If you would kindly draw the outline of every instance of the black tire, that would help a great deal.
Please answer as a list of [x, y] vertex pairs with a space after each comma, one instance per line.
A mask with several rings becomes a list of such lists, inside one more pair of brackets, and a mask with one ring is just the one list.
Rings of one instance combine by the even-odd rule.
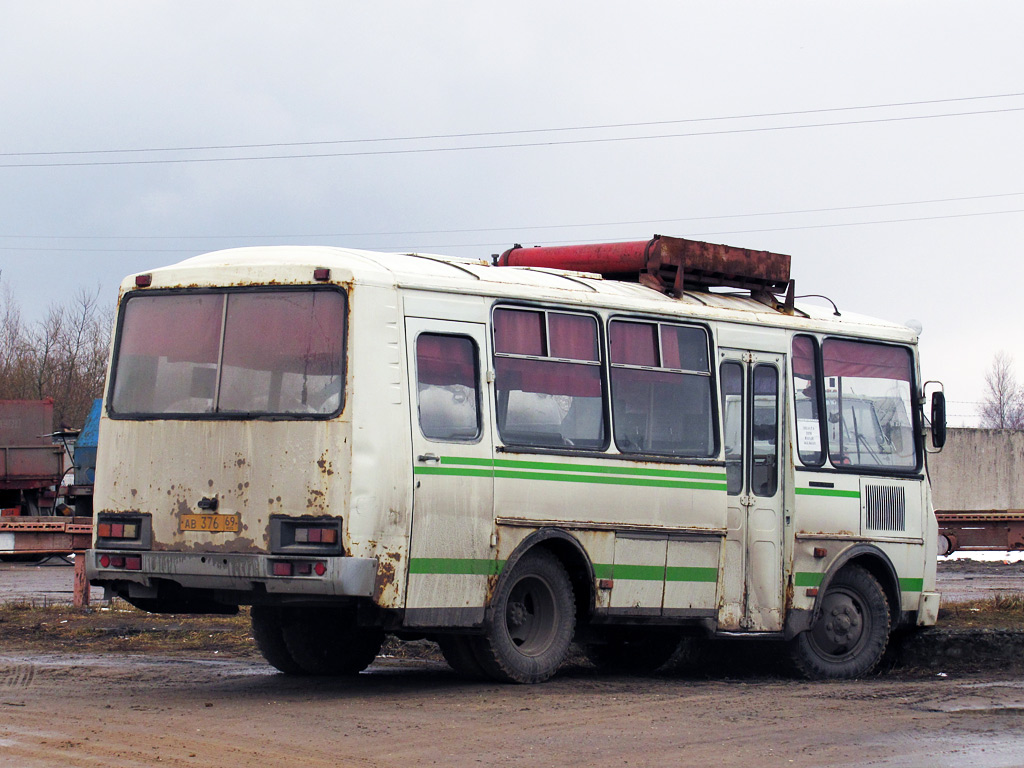
[[355, 675], [368, 667], [376, 657], [383, 643], [384, 635], [382, 631], [357, 626], [352, 612], [338, 609], [292, 609], [282, 629], [282, 636], [289, 654], [304, 674], [323, 676]]
[[303, 670], [290, 654], [284, 640], [283, 631], [284, 620], [282, 614], [282, 609], [269, 606], [252, 606], [251, 615], [253, 633], [258, 649], [267, 662], [283, 673], [294, 675], [303, 674]]
[[489, 610], [483, 635], [469, 638], [475, 655], [487, 676], [502, 682], [537, 683], [550, 678], [558, 669], [566, 655], [575, 630], [575, 601], [568, 575], [559, 560], [551, 553], [544, 550], [535, 550], [526, 554], [500, 581]]
[[890, 615], [888, 601], [880, 584], [870, 573], [858, 566], [850, 565], [840, 570], [829, 584], [821, 602], [821, 610], [813, 626], [790, 641], [791, 656], [799, 671], [810, 679], [846, 679], [866, 675], [875, 669], [885, 652], [890, 633]]
[[587, 646], [587, 656], [596, 667], [609, 672], [623, 672], [636, 675], [649, 675], [674, 672], [678, 669], [686, 666], [693, 652], [690, 644], [693, 639], [669, 632], [660, 632], [641, 629], [616, 633], [603, 642]]
[[462, 676], [472, 679], [480, 679], [487, 676], [475, 653], [472, 640], [468, 635], [452, 634], [442, 634], [435, 638], [446, 661], [452, 669]]

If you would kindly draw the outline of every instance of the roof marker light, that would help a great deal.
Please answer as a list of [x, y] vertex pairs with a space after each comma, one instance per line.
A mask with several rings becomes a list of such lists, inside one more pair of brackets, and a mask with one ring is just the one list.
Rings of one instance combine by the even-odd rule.
[[330, 278], [330, 269], [321, 267], [322, 268], [314, 268], [314, 280], [322, 282], [328, 281]]
[[152, 274], [141, 274], [136, 276], [135, 281], [135, 285], [138, 287], [143, 288], [151, 286], [152, 282]]

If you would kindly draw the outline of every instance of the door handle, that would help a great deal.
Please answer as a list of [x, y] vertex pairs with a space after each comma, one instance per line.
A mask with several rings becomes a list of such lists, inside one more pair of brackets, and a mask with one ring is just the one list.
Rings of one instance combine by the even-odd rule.
[[417, 461], [424, 463], [440, 463], [440, 457], [432, 453], [417, 455]]

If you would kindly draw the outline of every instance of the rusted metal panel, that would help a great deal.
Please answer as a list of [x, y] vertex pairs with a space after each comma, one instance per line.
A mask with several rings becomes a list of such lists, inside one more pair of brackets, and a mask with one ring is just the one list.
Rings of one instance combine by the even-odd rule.
[[4, 547], [0, 547], [0, 552], [27, 554], [33, 553], [44, 554], [56, 554], [85, 551], [90, 545], [92, 528], [91, 519], [79, 517], [70, 518], [50, 517], [16, 517], [0, 517], [0, 535], [6, 534]]
[[1024, 510], [992, 510], [990, 511], [974, 511], [969, 513], [940, 511], [936, 513], [940, 536], [945, 536], [950, 545], [947, 549], [949, 553], [959, 550], [1024, 550]]
[[38, 400], [0, 400], [0, 490], [25, 490], [42, 488], [59, 483], [62, 476], [62, 449], [52, 444], [53, 399]]
[[757, 251], [718, 244], [657, 235], [649, 241], [552, 247], [518, 248], [507, 249], [496, 261], [497, 266], [532, 266], [591, 272], [614, 277], [635, 280], [663, 292], [679, 295], [685, 290], [706, 290], [710, 287], [730, 287], [781, 294], [790, 287], [790, 256], [764, 251]]
[[49, 446], [51, 442], [49, 435], [53, 430], [53, 399], [41, 400], [0, 400], [0, 443], [7, 445], [30, 446]]

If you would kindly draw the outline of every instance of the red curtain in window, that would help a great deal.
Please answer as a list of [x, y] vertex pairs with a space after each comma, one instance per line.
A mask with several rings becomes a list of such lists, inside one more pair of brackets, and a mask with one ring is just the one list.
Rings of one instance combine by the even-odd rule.
[[499, 353], [539, 356], [545, 356], [543, 316], [542, 312], [504, 309], [494, 311], [495, 351]]
[[428, 334], [418, 336], [416, 349], [417, 359], [417, 377], [419, 383], [438, 386], [461, 385], [471, 388], [476, 387], [475, 346], [471, 339], [465, 337]]
[[869, 343], [832, 339], [823, 342], [824, 377], [841, 376], [890, 379], [911, 382], [911, 356], [907, 348]]
[[556, 358], [591, 361], [599, 361], [596, 320], [590, 316], [555, 313], [549, 313], [548, 318], [549, 328], [550, 356]]
[[327, 375], [339, 372], [344, 348], [344, 306], [342, 294], [332, 291], [291, 291], [229, 294], [224, 347], [224, 364], [254, 370], [300, 372], [316, 375]]
[[499, 391], [521, 390], [525, 392], [586, 397], [601, 397], [600, 366], [561, 362], [551, 362], [518, 358], [497, 358], [495, 362], [496, 376], [496, 386]]
[[663, 360], [662, 367], [698, 371], [709, 371], [706, 333], [702, 330], [697, 328], [680, 326], [662, 325], [661, 330]]
[[136, 296], [127, 301], [118, 352], [123, 356], [136, 356], [165, 357], [174, 362], [184, 361], [213, 364], [217, 362], [224, 296], [220, 294], [195, 294], [191, 295], [162, 295]]
[[611, 362], [615, 364], [634, 365], [655, 367], [659, 365], [657, 350], [657, 326], [649, 323], [618, 322], [613, 321], [609, 327], [610, 354]]
[[815, 375], [815, 344], [813, 340], [806, 336], [796, 336], [793, 341], [793, 370], [795, 375], [804, 378], [813, 378]]

